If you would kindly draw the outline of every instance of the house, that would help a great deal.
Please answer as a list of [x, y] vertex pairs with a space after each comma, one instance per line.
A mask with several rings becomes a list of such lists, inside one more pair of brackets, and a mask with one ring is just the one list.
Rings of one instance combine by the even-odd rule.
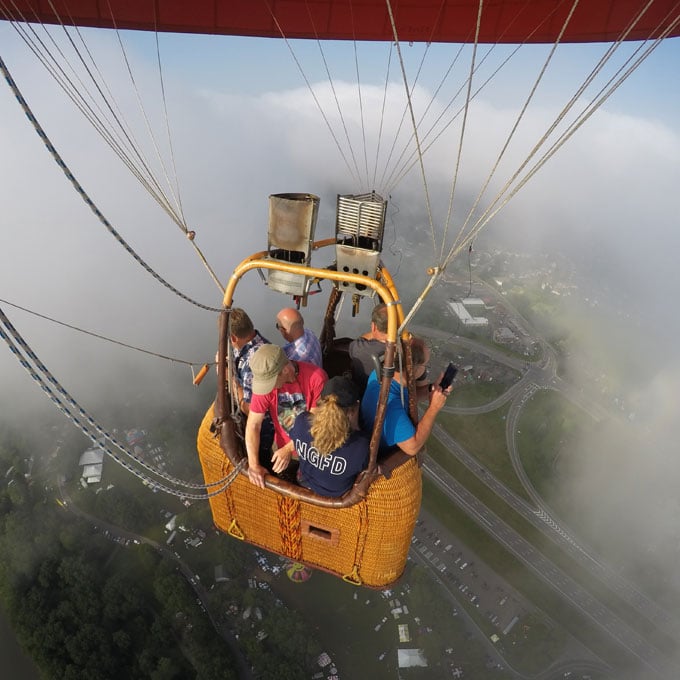
[[398, 664], [399, 668], [414, 667], [414, 666], [427, 667], [427, 661], [422, 650], [416, 649], [398, 649]]
[[99, 448], [93, 448], [85, 451], [81, 456], [79, 460], [79, 465], [83, 467], [81, 478], [86, 484], [92, 484], [101, 482], [103, 467], [104, 451]]

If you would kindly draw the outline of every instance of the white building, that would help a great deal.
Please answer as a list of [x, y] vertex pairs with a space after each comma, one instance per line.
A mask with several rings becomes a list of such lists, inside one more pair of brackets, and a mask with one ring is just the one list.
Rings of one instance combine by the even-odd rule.
[[416, 666], [427, 667], [427, 661], [422, 651], [418, 649], [398, 649], [398, 666], [401, 668]]
[[86, 484], [93, 484], [101, 482], [103, 466], [104, 450], [92, 448], [85, 451], [81, 456], [78, 464], [83, 467], [81, 478]]
[[488, 326], [488, 319], [485, 317], [473, 317], [468, 311], [462, 302], [450, 301], [447, 303], [451, 310], [465, 326], [472, 327], [483, 327]]

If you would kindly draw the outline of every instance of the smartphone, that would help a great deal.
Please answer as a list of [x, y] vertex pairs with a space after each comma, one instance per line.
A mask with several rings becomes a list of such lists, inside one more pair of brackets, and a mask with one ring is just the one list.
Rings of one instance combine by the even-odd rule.
[[455, 365], [451, 362], [449, 362], [442, 379], [439, 385], [442, 390], [446, 390], [452, 383], [456, 375], [458, 370]]

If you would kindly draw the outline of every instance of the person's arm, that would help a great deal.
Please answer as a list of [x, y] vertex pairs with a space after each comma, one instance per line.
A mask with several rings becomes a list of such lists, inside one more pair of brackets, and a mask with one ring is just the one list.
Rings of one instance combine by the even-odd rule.
[[239, 386], [237, 393], [238, 397], [238, 405], [241, 411], [247, 416], [249, 415], [250, 411], [250, 403], [245, 399], [244, 392], [243, 388]]
[[260, 465], [259, 458], [260, 432], [266, 414], [250, 411], [246, 423], [245, 441], [248, 458], [248, 475], [250, 482], [264, 489], [264, 477], [267, 472], [266, 468]]
[[430, 401], [428, 407], [419, 421], [414, 435], [408, 439], [397, 443], [398, 447], [406, 454], [412, 456], [417, 454], [425, 444], [430, 435], [434, 425], [437, 415], [445, 404], [447, 396], [451, 393], [452, 388], [450, 387], [443, 391], [437, 382], [429, 396]]
[[273, 471], [276, 473], [280, 473], [288, 467], [294, 450], [294, 443], [292, 440], [277, 450], [272, 455]]

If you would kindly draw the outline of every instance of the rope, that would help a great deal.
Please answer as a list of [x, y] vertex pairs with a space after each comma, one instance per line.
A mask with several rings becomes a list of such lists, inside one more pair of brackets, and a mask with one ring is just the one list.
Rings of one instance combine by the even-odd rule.
[[355, 70], [357, 81], [358, 100], [359, 104], [361, 128], [363, 147], [364, 162], [366, 177], [367, 189], [369, 189], [368, 184], [368, 179], [369, 175], [367, 149], [366, 136], [366, 129], [364, 117], [364, 112], [359, 63], [354, 21], [353, 4], [351, 1], [349, 7], [350, 11], [353, 39], [353, 45]]
[[467, 83], [466, 97], [455, 168], [450, 194], [448, 211], [445, 223], [445, 228], [440, 251], [439, 262], [441, 262], [445, 243], [452, 215], [454, 199], [460, 165], [469, 109], [472, 84], [480, 29], [483, 10], [483, 0], [479, 0], [477, 19], [474, 41], [470, 65], [470, 72]]
[[368, 507], [365, 499], [357, 504], [358, 516], [357, 538], [355, 548], [354, 562], [351, 574], [343, 576], [343, 579], [358, 586], [362, 584], [360, 573], [366, 542], [368, 530]]
[[[221, 292], [225, 289], [195, 241], [195, 231], [188, 230], [178, 194], [177, 175], [171, 139], [170, 145], [177, 195], [173, 188], [140, 96], [118, 29], [115, 28], [123, 58], [154, 148], [177, 208], [173, 207], [143, 155], [131, 129], [125, 122], [122, 114], [77, 25], [69, 13], [69, 19], [91, 63], [91, 68], [71, 36], [53, 4], [50, 0], [50, 6], [71, 46], [113, 119], [108, 120], [97, 99], [88, 89], [52, 36], [35, 15], [33, 19], [42, 26], [53, 47], [67, 65], [84, 91], [93, 103], [90, 105], [31, 25], [27, 29], [21, 27], [20, 22], [27, 23], [28, 19], [18, 11], [19, 20], [9, 10], [5, 2], [1, 3], [4, 12], [14, 28], [45, 68], [88, 121], [161, 208], [189, 239], [196, 254]], [[165, 93], [160, 62], [160, 53], [157, 46], [162, 94], [168, 134], [169, 130]], [[93, 72], [97, 73], [103, 85], [99, 84]], [[115, 27], [115, 19], [109, 5], [113, 22]]]
[[[188, 229], [179, 198], [179, 189], [170, 132], [162, 70], [158, 37], [158, 32], [155, 33], [156, 41], [156, 51], [158, 61], [163, 105], [166, 125], [173, 164], [175, 183], [177, 187], [177, 194], [174, 189], [158, 146], [136, 84], [118, 28], [115, 24], [115, 19], [109, 2], [109, 7], [121, 50], [138, 102], [139, 107], [144, 119], [158, 159], [165, 176], [166, 182], [171, 192], [177, 208], [177, 212], [173, 211], [173, 220], [189, 240], [199, 258], [222, 294], [224, 294], [225, 289], [195, 241], [195, 232]], [[156, 9], [154, 4], [154, 20], [156, 17]]]
[[[98, 447], [110, 456], [125, 469], [141, 479], [167, 493], [183, 498], [206, 499], [222, 492], [238, 475], [239, 469], [233, 470], [227, 477], [207, 485], [197, 484], [183, 481], [153, 467], [131, 452], [98, 424], [73, 398], [56, 379], [41, 361], [11, 323], [0, 308], [0, 323], [7, 330], [14, 340], [0, 327], [0, 336], [6, 343], [19, 362], [55, 405]], [[168, 487], [134, 468], [109, 447], [104, 445], [103, 440], [109, 441], [125, 455], [147, 471], [170, 483], [190, 489], [204, 489], [220, 485], [216, 491], [205, 494], [193, 494]], [[29, 359], [34, 363], [36, 368], [45, 376], [46, 380], [36, 372]], [[77, 416], [72, 412], [70, 406], [77, 411]]]
[[376, 180], [380, 149], [381, 146], [387, 96], [392, 55], [392, 43], [390, 43], [390, 48], [388, 52], [388, 59], [386, 68], [382, 102], [380, 117], [380, 121], [376, 148], [372, 186], [376, 187]]
[[[535, 27], [527, 36], [523, 42], [515, 47], [477, 89], [469, 99], [473, 101], [512, 59], [523, 46], [527, 44], [533, 35], [547, 22], [557, 10], [560, 5], [556, 5]], [[422, 137], [423, 142], [433, 135], [435, 129], [457, 99], [467, 84], [466, 79], [442, 110], [428, 130]], [[417, 154], [414, 152], [406, 159], [394, 181], [389, 186], [390, 192], [406, 176], [417, 162]], [[423, 155], [427, 152], [453, 123], [464, 110], [464, 105], [459, 108], [434, 137], [423, 149]], [[508, 24], [501, 36], [511, 29], [513, 24], [530, 4], [533, 0], [526, 0], [523, 6]], [[488, 59], [498, 45], [494, 43], [479, 61], [475, 68], [475, 73]], [[438, 93], [452, 68], [455, 64], [464, 46], [461, 45], [434, 96]], [[423, 116], [419, 122], [419, 128], [422, 121]], [[402, 156], [407, 151], [405, 147]], [[394, 177], [394, 171], [390, 178]]]
[[[360, 176], [359, 168], [343, 112], [342, 111], [335, 86], [321, 41], [319, 37], [313, 17], [307, 2], [305, 4], [309, 20], [310, 20], [320, 54], [332, 93], [344, 133], [345, 137], [356, 173], [356, 177]], [[301, 69], [300, 65], [297, 66]]]
[[150, 274], [159, 282], [179, 297], [192, 304], [202, 309], [213, 312], [220, 312], [219, 308], [211, 307], [195, 301], [174, 287], [150, 267], [119, 234], [97, 207], [72, 173], [53, 145], [34, 115], [8, 70], [4, 62], [0, 56], [0, 70], [3, 74], [5, 79], [35, 130], [54, 159], [83, 200], [111, 234], [128, 253]]
[[418, 156], [425, 197], [426, 208], [433, 244], [433, 251], [436, 256], [436, 241], [428, 186], [425, 171], [416, 121], [411, 98], [411, 94], [409, 91], [406, 73], [395, 21], [390, 0], [386, 0], [389, 17], [392, 28], [396, 48], [399, 59], [405, 91], [415, 139], [418, 152]]
[[[412, 95], [419, 80], [426, 58], [429, 53], [433, 38], [443, 12], [446, 0], [441, 0], [436, 18], [432, 23], [429, 39], [427, 43], [419, 64], [418, 69], [410, 90]], [[399, 124], [393, 140], [389, 155], [384, 167], [381, 179], [381, 185], [382, 185], [391, 159], [396, 147], [397, 140], [405, 119], [408, 108], [407, 104], [403, 109]], [[438, 87], [421, 117], [418, 127], [434, 102], [437, 94], [439, 90], [443, 85], [457, 59], [457, 55], [442, 78]], [[403, 148], [392, 170], [388, 176], [388, 184], [403, 157], [406, 153], [413, 139], [412, 133]], [[459, 55], [464, 46], [461, 43], [458, 53]], [[392, 46], [390, 43], [390, 56], [391, 58]], [[389, 194], [389, 190], [385, 189], [384, 193]]]
[[[70, 329], [114, 344], [159, 358], [192, 367], [203, 364], [205, 362], [192, 362], [161, 354], [141, 348], [77, 327], [42, 314], [16, 304], [4, 299], [0, 298], [0, 303], [3, 303], [32, 315]], [[210, 362], [211, 366], [215, 362]]]
[[[488, 187], [524, 116], [539, 86], [558, 47], [562, 40], [562, 37], [580, 1], [581, 0], [574, 0], [570, 10], [550, 51], [533, 85], [497, 158], [495, 163], [469, 211], [467, 216], [454, 240], [452, 247], [455, 247], [459, 239], [463, 237], [464, 231]], [[444, 239], [443, 239], [441, 256], [443, 260]]]
[[[173, 210], [173, 215], [178, 226], [186, 234], [188, 229], [180, 207], [178, 196], [174, 188], [158, 145], [149, 119], [142, 101], [137, 83], [131, 68], [126, 50], [109, 1], [106, 1], [111, 15], [113, 26], [129, 78], [132, 85], [139, 108], [147, 128], [148, 133], [165, 178], [166, 183], [172, 195], [177, 211]], [[156, 53], [159, 67], [163, 107], [164, 107], [166, 128], [169, 134], [169, 123], [167, 115], [167, 106], [163, 84], [158, 35], [156, 31]], [[156, 9], [154, 5], [154, 19], [156, 19]], [[175, 184], [177, 178], [175, 169]]]
[[301, 64], [272, 9], [269, 0], [264, 1], [275, 25], [286, 45], [319, 111], [337, 147], [339, 152], [353, 179], [360, 184], [360, 178], [355, 175], [346, 157], [331, 125], [313, 89]]
[[[131, 131], [122, 119], [122, 114], [80, 32], [79, 26], [74, 28], [92, 65], [91, 70], [56, 11], [52, 8], [67, 39], [113, 119], [109, 120], [95, 97], [70, 63], [68, 58], [41, 22], [35, 17], [35, 21], [42, 26], [48, 39], [65, 64], [69, 67], [80, 86], [79, 90], [30, 23], [26, 29], [21, 26], [20, 22], [26, 23], [28, 19], [19, 12], [20, 20], [14, 17], [10, 19], [14, 28], [45, 68], [88, 121], [161, 208], [172, 220], [181, 225], [176, 214], [141, 153]], [[92, 69], [97, 72], [107, 93], [106, 95], [92, 73]], [[87, 101], [82, 91], [86, 93], [92, 104]], [[6, 15], [10, 15], [4, 4]], [[35, 37], [30, 39], [29, 33]], [[137, 165], [133, 157], [138, 159]]]
[[[386, 187], [385, 194], [395, 185], [391, 183], [396, 173], [398, 172], [403, 159], [409, 150], [414, 137], [413, 132], [404, 145], [389, 174], [387, 172], [392, 156], [396, 148], [399, 134], [400, 133], [408, 111], [408, 105], [405, 105], [393, 141], [389, 156], [386, 162], [381, 179], [381, 185], [384, 181]], [[462, 43], [444, 75], [441, 79], [439, 84], [418, 122], [418, 128], [419, 128], [432, 105], [435, 101], [438, 93], [443, 86], [447, 79], [464, 48], [464, 43]], [[415, 78], [411, 88], [412, 94], [420, 76], [425, 60], [430, 48], [430, 43], [428, 43], [424, 52]], [[417, 150], [410, 153], [409, 160], [417, 156]], [[427, 137], [426, 133], [422, 141]], [[409, 169], [414, 166], [410, 165]]]
[[[531, 167], [512, 190], [504, 197], [509, 188], [518, 177], [567, 113], [606, 63], [654, 0], [650, 0], [647, 4], [633, 20], [614, 45], [609, 47], [586, 81], [577, 91], [554, 122], [536, 144], [529, 155], [506, 183], [497, 196], [471, 229], [468, 234], [456, 247], [452, 247], [445, 261], [447, 263], [475, 238], [478, 233], [526, 184], [535, 174], [612, 94], [649, 55], [674, 29], [680, 21], [680, 16], [671, 19], [672, 11], [667, 14], [659, 23], [657, 27], [658, 36], [642, 53], [636, 60], [636, 56], [648, 41], [641, 43], [616, 72], [601, 88], [592, 102], [588, 104], [536, 163]], [[663, 28], [665, 21], [671, 22]]]

